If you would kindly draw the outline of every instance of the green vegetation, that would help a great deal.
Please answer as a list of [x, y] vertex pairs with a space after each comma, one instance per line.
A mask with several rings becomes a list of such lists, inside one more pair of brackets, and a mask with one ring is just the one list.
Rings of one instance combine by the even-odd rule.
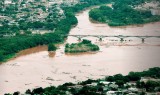
[[0, 60], [1, 62], [4, 58], [3, 59], [3, 54], [4, 53], [0, 52]]
[[65, 48], [65, 52], [68, 53], [74, 53], [85, 52], [94, 51], [98, 51], [99, 49], [99, 47], [98, 46], [91, 43], [91, 41], [87, 40], [84, 39], [82, 42], [78, 43], [73, 43], [70, 45], [71, 44], [66, 44]]
[[108, 6], [102, 6], [99, 8], [92, 9], [89, 13], [90, 18], [91, 18], [96, 21], [103, 22], [101, 23], [106, 23], [111, 26], [122, 26], [136, 24], [142, 24], [150, 22], [160, 21], [160, 16], [156, 15], [154, 16], [152, 15], [150, 10], [142, 10], [134, 9], [134, 5], [135, 7], [136, 5], [144, 3], [144, 2], [148, 0], [135, 0], [138, 2], [136, 2], [132, 0], [116, 0], [112, 6], [112, 8]]
[[106, 80], [111, 82], [114, 81], [120, 80], [124, 82], [124, 83], [130, 81], [136, 81], [140, 80], [141, 77], [146, 77], [159, 78], [160, 80], [160, 70], [159, 72], [160, 68], [160, 67], [156, 67], [154, 68], [150, 68], [149, 70], [141, 72], [130, 72], [128, 75], [124, 76], [122, 74], [118, 74], [113, 76], [106, 77]]
[[[60, 12], [57, 10], [57, 5], [55, 5], [51, 6], [48, 10], [49, 15], [45, 18], [43, 22], [39, 21], [32, 21], [28, 20], [31, 16], [32, 18], [32, 14], [29, 14], [20, 18], [16, 18], [14, 17], [16, 16], [14, 15], [19, 13], [17, 8], [9, 8], [12, 6], [7, 6], [6, 11], [5, 9], [4, 11], [2, 6], [0, 6], [0, 14], [13, 18], [14, 18], [17, 24], [18, 25], [12, 24], [14, 25], [8, 25], [9, 21], [10, 20], [4, 20], [2, 23], [3, 26], [0, 26], [0, 36], [4, 35], [5, 34], [10, 35], [17, 34], [14, 36], [4, 37], [0, 38], [0, 62], [6, 61], [6, 60], [14, 56], [15, 55], [16, 57], [16, 53], [22, 50], [40, 45], [46, 45], [51, 43], [55, 43], [54, 44], [63, 42], [66, 37], [62, 35], [64, 35], [68, 34], [71, 28], [78, 23], [76, 16], [75, 18], [75, 13], [80, 11], [88, 7], [95, 5], [110, 2], [107, 0], [81, 0], [80, 3], [77, 4], [72, 6], [68, 6], [61, 4], [60, 6], [63, 11], [64, 11], [64, 15], [62, 16], [61, 17], [58, 13]], [[54, 33], [42, 34], [44, 35], [36, 34], [31, 34], [30, 28], [31, 29], [42, 29], [51, 30], [55, 29]], [[41, 5], [35, 6], [34, 7], [32, 3], [29, 3], [31, 7], [32, 10], [32, 8], [36, 9], [40, 8], [41, 9], [45, 12], [45, 6]], [[28, 8], [22, 8], [21, 12], [27, 14], [25, 13], [29, 13], [32, 11]], [[18, 7], [17, 3], [14, 7]], [[34, 13], [34, 15], [38, 14], [39, 13]], [[22, 2], [22, 6], [24, 3], [26, 2]]]
[[134, 7], [138, 5], [143, 4], [146, 2], [156, 1], [159, 2], [159, 0], [116, 0], [112, 2], [116, 2], [116, 4], [120, 5], [120, 4], [124, 5], [122, 4], [126, 5], [129, 5], [134, 6]]
[[41, 35], [40, 34], [32, 35], [21, 35], [10, 37], [5, 37], [0, 39], [0, 46], [1, 56], [3, 56], [3, 60], [0, 60], [1, 61], [3, 61], [7, 59], [8, 57], [9, 56], [14, 54], [22, 50], [33, 47], [40, 45], [43, 45], [51, 43], [58, 43], [63, 42], [65, 37], [58, 34], [62, 34], [64, 35], [68, 34], [68, 33], [70, 30], [72, 26], [73, 25], [77, 24], [77, 20], [75, 16], [73, 14], [69, 13], [66, 12], [66, 18], [61, 20], [56, 26], [56, 29], [54, 33], [50, 33]]
[[54, 42], [54, 43], [58, 43], [63, 41], [63, 38], [56, 34], [51, 34], [52, 33], [48, 34], [41, 35], [25, 36], [18, 36], [11, 38], [13, 37], [9, 38], [4, 38], [0, 39], [0, 47], [1, 55], [3, 58], [4, 59], [0, 61], [5, 61], [3, 60], [8, 59], [8, 56], [13, 55], [18, 52], [25, 49], [33, 47], [40, 45], [48, 44]]
[[[160, 91], [160, 67], [156, 67], [154, 68], [150, 68], [149, 70], [141, 72], [132, 72], [125, 76], [121, 75], [122, 74], [117, 74], [113, 76], [106, 77], [105, 79], [101, 79], [95, 80], [89, 79], [85, 81], [80, 82], [76, 84], [70, 83], [66, 83], [57, 87], [52, 86], [44, 88], [41, 87], [30, 90], [31, 89], [26, 90], [25, 94], [34, 95], [72, 95], [106, 95], [106, 92], [109, 91], [115, 91], [122, 92], [122, 90], [124, 94], [121, 95], [125, 95], [128, 94], [131, 92], [136, 94], [134, 95], [146, 95], [147, 92], [152, 92], [152, 93]], [[150, 79], [150, 80], [149, 80], [145, 82], [141, 80], [140, 82], [141, 77], [150, 77]], [[14, 92], [14, 94], [4, 94], [7, 95], [20, 95], [20, 92]], [[140, 89], [139, 91], [137, 90], [128, 90], [131, 88]], [[130, 85], [131, 83], [135, 83], [135, 86], [134, 84]], [[151, 78], [153, 78], [153, 80], [151, 80]], [[144, 90], [144, 91], [142, 90], [143, 88]], [[117, 93], [116, 95], [118, 95]]]
[[48, 47], [48, 51], [56, 51], [57, 47], [54, 45], [53, 44], [49, 44]]
[[109, 3], [112, 1], [110, 0], [80, 0], [80, 3], [79, 3], [74, 6], [68, 7], [66, 8], [63, 4], [62, 7], [65, 11], [71, 11], [75, 13], [80, 11], [88, 7], [96, 5], [105, 4], [103, 3], [107, 4], [105, 3]]

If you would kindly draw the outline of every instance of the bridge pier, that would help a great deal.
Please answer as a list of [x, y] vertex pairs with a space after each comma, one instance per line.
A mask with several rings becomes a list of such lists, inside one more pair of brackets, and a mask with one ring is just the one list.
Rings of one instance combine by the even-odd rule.
[[78, 41], [81, 41], [83, 39], [80, 37], [78, 37]]
[[99, 38], [100, 43], [102, 40], [102, 38]]
[[146, 42], [145, 41], [145, 38], [140, 38], [142, 39], [142, 43]]
[[124, 40], [124, 38], [120, 38], [120, 39], [121, 44]]

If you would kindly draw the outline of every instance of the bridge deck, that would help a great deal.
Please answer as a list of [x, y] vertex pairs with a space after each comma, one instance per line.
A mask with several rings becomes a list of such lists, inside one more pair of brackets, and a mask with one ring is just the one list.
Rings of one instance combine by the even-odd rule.
[[124, 38], [132, 37], [143, 38], [149, 38], [153, 37], [156, 38], [160, 38], [160, 36], [150, 36], [146, 35], [142, 36], [138, 36], [134, 35], [136, 36], [132, 35], [133, 36], [129, 35], [65, 35], [67, 36], [80, 37], [96, 37], [100, 38], [111, 37]]

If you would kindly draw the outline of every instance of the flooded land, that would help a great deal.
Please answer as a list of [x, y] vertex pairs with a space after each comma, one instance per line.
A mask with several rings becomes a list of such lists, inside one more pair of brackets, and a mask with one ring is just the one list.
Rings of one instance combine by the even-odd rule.
[[[85, 37], [82, 39], [87, 39], [98, 45], [100, 47], [100, 51], [95, 53], [74, 54], [74, 55], [64, 53], [64, 47], [66, 43], [73, 43], [77, 42], [78, 38], [69, 36], [65, 43], [60, 45], [58, 50], [53, 54], [49, 54], [46, 46], [40, 46], [33, 48], [25, 50], [19, 53], [17, 57], [7, 62], [0, 65], [0, 93], [1, 95], [7, 92], [21, 91], [22, 92], [29, 88], [44, 87], [52, 85], [56, 86], [62, 84], [66, 82], [77, 82], [85, 80], [90, 78], [95, 79], [102, 78], [108, 75], [119, 74], [117, 73], [127, 74], [131, 71], [142, 71], [152, 67], [160, 67], [160, 38], [149, 38], [145, 39], [145, 43], [142, 43], [141, 39], [137, 38], [124, 38], [125, 41], [121, 43], [119, 38], [103, 38], [101, 43], [97, 37]], [[160, 36], [160, 22], [146, 24], [144, 25], [136, 25], [121, 27], [111, 27], [106, 24], [93, 23], [89, 20], [88, 13], [90, 9], [84, 11], [77, 14], [78, 24], [77, 26], [73, 28], [70, 32], [71, 35], [122, 35], [127, 36], [125, 35], [134, 36]]]

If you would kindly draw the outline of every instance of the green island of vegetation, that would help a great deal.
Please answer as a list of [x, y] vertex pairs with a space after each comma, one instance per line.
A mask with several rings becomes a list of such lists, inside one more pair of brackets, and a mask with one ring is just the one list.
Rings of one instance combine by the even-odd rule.
[[[90, 10], [89, 15], [90, 18], [94, 20], [99, 22], [106, 23], [110, 26], [121, 26], [137, 24], [142, 24], [151, 22], [160, 21], [160, 15], [156, 14], [154, 15], [150, 12], [153, 10], [149, 9], [140, 9], [142, 8], [137, 9], [136, 7], [145, 4], [147, 2], [151, 2], [154, 0], [117, 0], [112, 3], [112, 6], [108, 6], [104, 5], [98, 8], [93, 8], [95, 9]], [[158, 0], [156, 1], [159, 2]]]
[[[131, 72], [127, 75], [117, 74], [112, 76], [108, 76], [103, 79], [99, 79], [95, 80], [89, 79], [85, 81], [80, 82], [75, 84], [73, 83], [66, 83], [62, 85], [57, 86], [59, 87], [52, 86], [44, 88], [41, 87], [30, 90], [31, 89], [26, 90], [25, 94], [29, 95], [160, 95], [158, 94], [160, 91], [160, 67], [153, 67], [155, 68], [150, 68], [149, 70], [141, 72]], [[21, 93], [17, 91], [12, 94], [7, 93], [4, 95], [21, 95]], [[112, 91], [112, 94], [111, 93]], [[153, 94], [150, 94], [151, 93]]]
[[76, 53], [85, 52], [94, 51], [98, 51], [99, 49], [100, 48], [96, 45], [91, 43], [91, 41], [83, 39], [83, 41], [78, 43], [66, 44], [65, 48], [65, 52], [68, 53]]

